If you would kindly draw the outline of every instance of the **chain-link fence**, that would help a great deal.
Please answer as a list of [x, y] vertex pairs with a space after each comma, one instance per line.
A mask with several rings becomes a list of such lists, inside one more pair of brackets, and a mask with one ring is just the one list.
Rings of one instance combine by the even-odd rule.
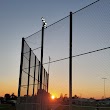
[[[73, 47], [72, 52], [72, 70], [73, 68], [72, 77], [73, 81], [72, 82], [72, 99], [73, 109], [78, 110], [95, 110], [93, 109], [102, 110], [110, 110], [110, 0], [97, 0], [97, 1], [73, 13], [72, 14], [72, 31], [73, 35], [72, 46]], [[64, 18], [48, 26], [44, 30], [44, 49], [43, 66], [42, 89], [47, 93], [47, 88], [49, 93], [55, 96], [55, 99], [50, 101], [48, 104], [53, 108], [57, 110], [68, 110], [69, 108], [68, 103], [69, 105], [69, 57], [70, 59], [69, 52], [69, 47], [70, 25], [70, 14]], [[22, 74], [21, 84], [20, 97], [26, 95], [33, 96], [33, 95], [37, 97], [39, 88], [40, 80], [40, 74], [39, 70], [40, 66], [41, 48], [41, 38], [42, 30], [41, 30], [24, 39], [23, 61], [23, 65]], [[49, 80], [49, 88], [47, 87]], [[35, 101], [37, 99], [34, 97]], [[35, 109], [37, 110], [37, 105]], [[26, 107], [29, 104], [27, 103]], [[30, 64], [29, 62], [30, 59]], [[49, 77], [48, 75], [49, 72]], [[38, 102], [33, 102], [36, 103]]]

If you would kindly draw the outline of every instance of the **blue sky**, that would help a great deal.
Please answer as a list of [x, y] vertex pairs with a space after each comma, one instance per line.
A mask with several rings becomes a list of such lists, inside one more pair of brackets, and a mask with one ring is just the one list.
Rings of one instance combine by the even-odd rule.
[[4, 86], [1, 91], [1, 88], [0, 91], [0, 95], [2, 95], [7, 92], [11, 93], [14, 92], [17, 94], [18, 81], [19, 75], [20, 56], [21, 48], [21, 43], [22, 37], [26, 37], [34, 33], [35, 32], [40, 30], [42, 25], [41, 19], [42, 15], [46, 20], [48, 24], [49, 25], [58, 20], [68, 15], [70, 11], [74, 12], [79, 9], [95, 1], [96, 0], [0, 0], [0, 46], [0, 71], [0, 89], [3, 84]]

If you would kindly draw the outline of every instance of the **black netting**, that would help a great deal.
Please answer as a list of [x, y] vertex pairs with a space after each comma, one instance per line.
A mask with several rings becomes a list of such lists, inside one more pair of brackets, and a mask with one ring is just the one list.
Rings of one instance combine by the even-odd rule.
[[[41, 83], [40, 78], [40, 62], [36, 56], [32, 49], [32, 46], [30, 49], [29, 45], [30, 46], [27, 41], [24, 40], [24, 44], [23, 57], [23, 63], [22, 70], [21, 85], [21, 96], [27, 95], [32, 96], [32, 95], [36, 95], [38, 91], [39, 88], [40, 90], [40, 81]], [[44, 72], [44, 68], [43, 66], [42, 81], [42, 88], [47, 91], [47, 84], [46, 79], [47, 81], [47, 76], [45, 76], [46, 72], [46, 69]], [[29, 81], [29, 86], [28, 84]]]
[[[100, 99], [106, 97], [110, 97], [110, 95], [108, 91], [110, 91], [109, 84], [109, 74], [108, 76], [110, 69], [109, 70], [110, 62], [109, 57], [110, 53], [110, 49], [100, 51], [96, 51], [94, 50], [99, 50], [110, 46], [110, 1], [108, 0], [100, 0], [100, 1], [76, 13], [73, 13], [73, 56], [83, 54], [82, 56], [76, 57], [73, 58], [73, 95], [77, 95], [80, 97], [88, 98], [92, 97]], [[106, 82], [105, 95], [104, 94], [104, 82], [102, 78], [107, 78]], [[96, 52], [92, 53], [84, 54], [85, 53], [94, 51]]]
[[[110, 54], [109, 50], [110, 42], [109, 31], [110, 33], [110, 19], [109, 21], [110, 15], [110, 1], [106, 0], [101, 0], [84, 8], [72, 14], [72, 21], [73, 21], [72, 25], [73, 29], [72, 28], [73, 36], [73, 51], [72, 49], [73, 57], [73, 95], [77, 94], [79, 96], [90, 97], [88, 96], [99, 98], [104, 97], [103, 94], [103, 82], [102, 78], [104, 77], [108, 77], [109, 76], [105, 75], [109, 73], [109, 59], [108, 55]], [[51, 61], [50, 68], [49, 91], [53, 93], [58, 97], [59, 97], [61, 93], [69, 95], [69, 83], [68, 85], [69, 79], [69, 59], [68, 61], [69, 55], [69, 33], [70, 29], [69, 25], [70, 21], [70, 16], [68, 16], [51, 25], [44, 29], [44, 53], [43, 62], [44, 64], [42, 76], [42, 88], [46, 89], [45, 88], [46, 85], [47, 87], [47, 79], [44, 77], [47, 77], [47, 72], [49, 65], [49, 56], [51, 57]], [[28, 69], [29, 63], [28, 64], [29, 56], [29, 47], [33, 50], [31, 53], [31, 57], [30, 74], [33, 78], [34, 72], [34, 65], [35, 57], [33, 56], [37, 55], [38, 60], [36, 62], [36, 74], [35, 78], [39, 89], [40, 83], [40, 65], [39, 65], [41, 46], [41, 42], [42, 30], [41, 30], [28, 37], [24, 40], [26, 41], [25, 46], [24, 53], [24, 60], [25, 64], [23, 64], [23, 67], [26, 73], [28, 73]], [[100, 95], [96, 96], [95, 94], [99, 93], [99, 89], [101, 90]], [[84, 95], [87, 91], [90, 95]], [[94, 88], [98, 88], [99, 86], [101, 87], [97, 90], [93, 89]], [[34, 83], [31, 80], [30, 84]], [[107, 50], [106, 50], [102, 48], [107, 48]], [[97, 76], [99, 75], [99, 76], [97, 80]], [[109, 94], [107, 93], [109, 97]], [[58, 84], [56, 83], [59, 82]]]
[[[72, 62], [72, 89], [73, 99], [75, 99], [73, 102], [74, 104], [84, 106], [86, 105], [93, 106], [94, 103], [97, 104], [97, 102], [92, 103], [90, 99], [104, 99], [110, 97], [110, 79], [109, 81], [110, 75], [110, 35], [110, 0], [99, 0], [92, 4], [72, 14], [72, 31], [73, 35], [72, 40], [72, 53], [73, 57]], [[58, 99], [60, 96], [60, 102], [64, 96], [66, 97], [66, 101], [64, 100], [66, 104], [68, 104], [69, 90], [69, 48], [70, 26], [70, 16], [68, 16], [51, 25], [44, 29], [44, 47], [42, 75], [42, 84], [41, 86], [43, 90], [47, 91], [48, 81], [49, 83], [49, 93], [54, 94]], [[27, 95], [27, 88], [29, 87], [28, 95], [30, 96], [35, 95], [36, 97], [40, 88], [41, 78], [40, 79], [41, 74], [40, 70], [41, 64], [40, 66], [41, 50], [41, 42], [42, 30], [31, 35], [24, 39], [23, 63], [22, 69], [21, 88], [21, 96]], [[49, 82], [48, 79], [48, 72], [49, 74]], [[97, 107], [94, 105], [94, 109]], [[29, 80], [29, 85], [27, 84]]]

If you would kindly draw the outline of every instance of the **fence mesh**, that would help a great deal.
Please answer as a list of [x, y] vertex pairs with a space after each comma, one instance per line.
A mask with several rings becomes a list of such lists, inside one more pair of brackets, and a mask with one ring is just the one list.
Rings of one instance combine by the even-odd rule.
[[[21, 85], [21, 89], [22, 87], [21, 92], [21, 96], [27, 95], [32, 96], [32, 95], [37, 94], [37, 90], [39, 89], [40, 79], [39, 81], [40, 77], [40, 62], [32, 50], [26, 42], [24, 39], [24, 46], [23, 59], [22, 76], [21, 83], [22, 81]], [[45, 91], [47, 91], [47, 84], [48, 74], [44, 67], [43, 68], [42, 72], [43, 71], [42, 75], [43, 73], [42, 77], [43, 75], [42, 80], [43, 78], [42, 86]], [[29, 94], [27, 94], [27, 87], [29, 86], [29, 90]], [[28, 79], [29, 81], [29, 85], [28, 84]], [[34, 89], [35, 91], [33, 91], [33, 87]], [[23, 93], [22, 91], [23, 89]], [[32, 93], [34, 92], [34, 94]]]
[[[78, 106], [80, 105], [80, 110], [93, 110], [97, 107], [101, 110], [108, 110], [110, 106], [110, 49], [110, 0], [98, 0], [94, 3], [73, 13], [72, 18], [73, 23], [72, 26], [73, 38], [73, 42], [72, 46], [73, 48], [72, 52], [73, 56], [72, 67], [73, 71], [72, 78], [73, 79], [72, 86], [72, 95], [73, 93], [72, 102], [76, 110], [79, 110]], [[43, 75], [42, 77], [43, 81], [42, 88], [47, 92], [48, 74], [49, 72], [49, 93], [55, 96], [56, 100], [50, 103], [58, 104], [50, 107], [56, 108], [60, 104], [64, 104], [58, 108], [62, 110], [66, 109], [64, 105], [70, 103], [68, 98], [69, 94], [69, 38], [70, 28], [69, 30], [70, 24], [70, 16], [68, 16], [51, 25], [44, 29], [44, 46], [43, 69]], [[37, 94], [39, 88], [40, 74], [39, 70], [40, 66], [41, 42], [41, 35], [42, 31], [40, 30], [32, 35], [27, 37], [24, 42], [23, 66], [22, 77], [21, 92], [21, 96], [27, 95], [27, 90], [28, 74], [29, 76], [29, 95], [32, 96], [33, 92], [33, 85], [34, 83], [34, 95]], [[35, 81], [35, 85], [34, 82], [34, 71], [36, 70]], [[31, 54], [31, 59], [30, 57], [30, 48], [32, 49]], [[29, 59], [31, 60], [29, 68]], [[35, 54], [36, 56], [36, 65], [35, 62]], [[49, 56], [50, 57], [50, 64], [49, 62]], [[49, 64], [51, 65], [49, 69]], [[68, 110], [68, 106], [67, 109]]]
[[[96, 50], [105, 48], [110, 46], [110, 1], [108, 0], [100, 0], [100, 1], [76, 13], [73, 13], [73, 56], [89, 52]], [[109, 49], [93, 52], [95, 53], [89, 53], [85, 55], [73, 58], [73, 92], [74, 96], [76, 94], [81, 97], [85, 97], [88, 98], [93, 97], [99, 99], [103, 97], [110, 97], [109, 90], [110, 92], [110, 81], [109, 77], [110, 65], [110, 57], [109, 59], [110, 53], [110, 49], [108, 48]], [[105, 88], [105, 95], [107, 96], [104, 96], [104, 82], [102, 78], [106, 78], [105, 77], [107, 78]]]

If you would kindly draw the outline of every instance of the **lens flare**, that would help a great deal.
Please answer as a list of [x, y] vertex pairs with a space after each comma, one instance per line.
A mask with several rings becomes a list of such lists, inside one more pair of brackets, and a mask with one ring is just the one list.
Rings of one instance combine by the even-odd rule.
[[55, 96], [53, 95], [52, 94], [51, 99], [55, 99]]

